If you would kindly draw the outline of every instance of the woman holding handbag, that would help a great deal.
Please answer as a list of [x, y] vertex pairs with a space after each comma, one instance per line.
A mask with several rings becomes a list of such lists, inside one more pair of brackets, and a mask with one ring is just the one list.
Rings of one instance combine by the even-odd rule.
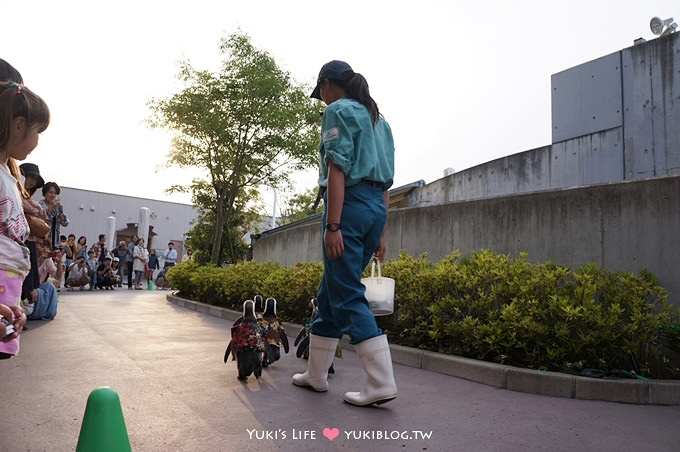
[[20, 189], [22, 196], [22, 204], [29, 226], [31, 235], [28, 240], [35, 242], [40, 241], [46, 236], [50, 229], [49, 225], [46, 222], [46, 212], [32, 197], [38, 189], [44, 187], [44, 180], [40, 174], [39, 167], [31, 163], [24, 163], [18, 166], [23, 177], [23, 191]]
[[135, 247], [133, 251], [133, 270], [135, 273], [135, 290], [141, 290], [143, 289], [141, 285], [143, 275], [146, 273], [146, 267], [149, 259], [149, 255], [148, 250], [144, 247], [145, 243], [143, 238], [139, 238]]
[[29, 227], [30, 235], [23, 243], [29, 249], [30, 269], [22, 284], [22, 298], [26, 315], [30, 318], [37, 305], [38, 309], [36, 315], [42, 316], [43, 307], [47, 307], [44, 312], [50, 311], [56, 296], [56, 289], [43, 285], [39, 275], [38, 252], [47, 236], [50, 229], [49, 225], [45, 222], [46, 212], [32, 197], [38, 189], [44, 185], [44, 180], [41, 176], [37, 165], [25, 163], [19, 166], [19, 170], [23, 178], [23, 184], [18, 184], [19, 191], [22, 199], [22, 205]]
[[320, 159], [319, 186], [325, 190], [323, 220], [323, 254], [324, 270], [317, 295], [318, 311], [311, 327], [308, 366], [307, 372], [293, 376], [293, 384], [300, 386], [307, 386], [317, 391], [327, 391], [327, 372], [334, 356], [337, 344], [344, 333], [348, 334], [367, 376], [363, 391], [345, 393], [343, 400], [353, 405], [364, 406], [388, 402], [397, 397], [397, 388], [394, 380], [390, 350], [386, 337], [378, 327], [364, 295], [365, 289], [361, 282], [361, 273], [372, 258], [383, 260], [385, 251], [384, 229], [389, 201], [388, 189], [393, 184], [394, 166], [394, 145], [390, 127], [380, 114], [377, 103], [371, 98], [366, 80], [345, 62], [335, 60], [323, 65], [311, 97], [322, 100], [327, 106], [322, 118], [322, 134], [319, 146]]
[[133, 289], [133, 280], [134, 272], [133, 267], [135, 259], [134, 258], [134, 250], [137, 244], [138, 238], [137, 234], [133, 234], [133, 235], [128, 245], [128, 252], [125, 264], [127, 272], [128, 287], [129, 291]]
[[47, 222], [50, 227], [49, 236], [54, 250], [60, 247], [60, 227], [69, 225], [69, 220], [63, 210], [63, 205], [59, 199], [60, 189], [59, 185], [55, 182], [47, 182], [42, 188], [43, 198], [39, 202], [40, 206], [47, 212]]

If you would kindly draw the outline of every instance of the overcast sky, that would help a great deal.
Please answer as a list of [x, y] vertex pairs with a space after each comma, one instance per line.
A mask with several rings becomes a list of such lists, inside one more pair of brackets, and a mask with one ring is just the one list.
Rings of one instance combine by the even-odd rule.
[[[191, 0], [120, 0], [116, 2], [0, 0], [4, 20], [0, 30], [0, 55], [22, 72], [26, 85], [43, 97], [51, 108], [52, 123], [27, 161], [38, 164], [45, 179], [70, 187], [188, 203], [191, 198], [165, 195], [164, 190], [174, 183], [189, 183], [192, 173], [157, 168], [169, 151], [169, 136], [142, 123], [149, 114], [147, 103], [152, 97], [166, 97], [179, 90], [176, 61], [187, 57], [196, 69], [217, 69], [220, 62], [219, 39], [239, 29], [250, 36], [255, 46], [270, 53], [297, 81], [312, 85], [322, 64], [332, 59], [342, 59], [367, 78], [373, 96], [393, 130], [396, 148], [395, 187], [423, 179], [428, 183], [442, 177], [447, 166], [459, 171], [500, 157], [551, 144], [551, 75], [633, 45], [635, 38], [654, 39], [648, 27], [652, 16], [680, 18], [680, 4], [677, 0], [463, 1], [422, 0], [409, 2], [374, 0], [323, 2], [316, 0]], [[298, 192], [315, 185], [316, 170], [298, 176]], [[262, 191], [266, 201], [273, 195]]]

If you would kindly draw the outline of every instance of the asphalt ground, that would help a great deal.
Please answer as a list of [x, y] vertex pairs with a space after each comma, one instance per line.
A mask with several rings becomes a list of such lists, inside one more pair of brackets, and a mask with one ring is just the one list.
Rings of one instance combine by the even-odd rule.
[[[319, 393], [292, 385], [290, 376], [307, 368], [305, 361], [295, 358], [294, 350], [265, 370], [259, 382], [252, 376], [244, 384], [237, 379], [235, 362], [222, 363], [230, 332], [231, 321], [184, 308], [166, 301], [167, 291], [131, 291], [124, 288], [109, 292], [61, 292], [58, 316], [54, 321], [31, 321], [21, 339], [21, 352], [17, 357], [0, 362], [0, 451], [75, 451], [89, 393], [100, 386], [110, 386], [118, 393], [132, 451], [373, 451], [680, 451], [680, 406], [639, 405], [550, 397], [504, 390], [458, 378], [397, 364], [393, 365], [400, 396], [382, 407], [357, 408], [341, 401], [345, 391], [362, 389], [364, 375], [355, 353], [345, 350], [343, 359], [336, 361], [328, 393]], [[290, 343], [298, 331], [288, 331]]]

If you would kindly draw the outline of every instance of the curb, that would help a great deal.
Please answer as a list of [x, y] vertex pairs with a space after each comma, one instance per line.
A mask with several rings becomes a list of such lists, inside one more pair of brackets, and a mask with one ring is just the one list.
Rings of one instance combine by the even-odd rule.
[[[507, 390], [548, 396], [577, 399], [606, 401], [646, 405], [680, 405], [680, 380], [648, 380], [598, 379], [558, 373], [519, 368], [467, 358], [390, 344], [392, 361], [396, 363], [456, 377]], [[241, 316], [240, 312], [181, 298], [172, 293], [165, 296], [168, 301], [182, 307], [232, 321]], [[298, 331], [302, 326], [297, 324], [284, 322], [284, 327], [288, 331]], [[354, 347], [349, 343], [349, 339], [346, 335], [341, 341], [343, 349], [353, 351]]]

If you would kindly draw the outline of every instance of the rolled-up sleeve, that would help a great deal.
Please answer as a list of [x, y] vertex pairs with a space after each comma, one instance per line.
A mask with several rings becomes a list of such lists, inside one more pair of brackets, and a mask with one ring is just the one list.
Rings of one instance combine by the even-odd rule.
[[329, 108], [324, 112], [322, 127], [322, 142], [325, 149], [327, 160], [331, 161], [342, 170], [345, 175], [348, 175], [354, 163], [354, 142], [351, 134], [349, 125], [346, 123], [346, 119], [336, 113], [333, 108]]

